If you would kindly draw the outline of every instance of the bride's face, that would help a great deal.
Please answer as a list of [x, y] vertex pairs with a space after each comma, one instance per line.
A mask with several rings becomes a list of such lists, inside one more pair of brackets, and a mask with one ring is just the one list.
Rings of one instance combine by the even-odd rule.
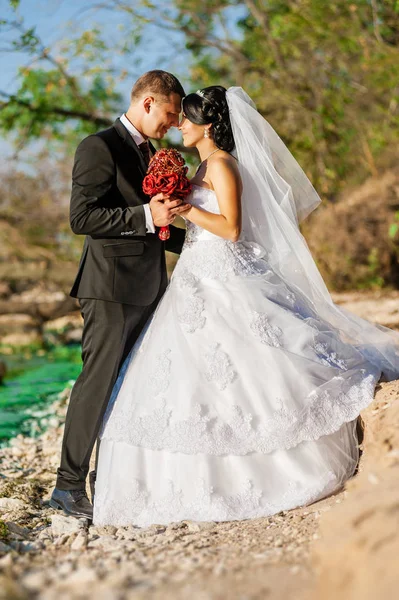
[[204, 129], [210, 127], [206, 125], [198, 125], [191, 122], [186, 116], [183, 111], [182, 116], [178, 129], [181, 131], [183, 139], [183, 143], [185, 147], [193, 147], [197, 146], [198, 142], [204, 138]]

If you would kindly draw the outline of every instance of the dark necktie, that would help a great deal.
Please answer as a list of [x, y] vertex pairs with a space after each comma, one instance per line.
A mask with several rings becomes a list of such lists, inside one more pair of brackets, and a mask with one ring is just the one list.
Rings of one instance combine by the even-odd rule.
[[148, 141], [145, 141], [140, 144], [139, 143], [139, 148], [144, 158], [146, 165], [148, 166], [151, 156], [150, 148], [149, 145]]

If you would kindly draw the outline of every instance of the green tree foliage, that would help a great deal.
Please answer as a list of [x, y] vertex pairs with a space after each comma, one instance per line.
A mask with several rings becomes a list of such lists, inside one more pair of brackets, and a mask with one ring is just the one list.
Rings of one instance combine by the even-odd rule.
[[[331, 197], [348, 181], [354, 183], [378, 172], [391, 148], [396, 146], [399, 135], [399, 0], [337, 0], [330, 2], [315, 0], [176, 0], [131, 2], [120, 0], [106, 0], [102, 5], [119, 13], [126, 27], [118, 39], [118, 52], [124, 55], [127, 63], [134, 60], [136, 47], [140, 44], [142, 30], [150, 22], [158, 26], [160, 37], [169, 30], [180, 33], [191, 69], [193, 88], [214, 84], [242, 85], [254, 99], [259, 109], [283, 138], [321, 193]], [[57, 55], [38, 38], [35, 28], [24, 29], [23, 21], [2, 24], [7, 28], [13, 27], [15, 32], [14, 48], [31, 54], [34, 63], [20, 72], [20, 88], [11, 98], [3, 91], [3, 101], [0, 105], [0, 129], [16, 133], [19, 141], [45, 135], [51, 139], [72, 142], [107, 123], [122, 100], [115, 91], [117, 79], [124, 75], [113, 70], [112, 57], [116, 50], [105, 43], [99, 30], [88, 31], [66, 42]]]
[[[369, 174], [376, 174], [386, 150], [396, 145], [399, 135], [399, 0], [338, 0], [331, 2], [316, 0], [251, 0], [227, 2], [223, 0], [183, 0], [172, 3], [179, 14], [175, 19], [178, 27], [185, 30], [187, 45], [196, 57], [192, 72], [194, 85], [210, 85], [216, 83], [242, 85], [254, 99], [258, 107], [283, 138], [321, 192], [328, 195], [337, 191], [348, 179], [359, 181]], [[166, 7], [159, 20], [167, 19]]]
[[[12, 94], [0, 89], [0, 128], [7, 134], [13, 135], [19, 147], [38, 138], [61, 144], [65, 148], [72, 149], [82, 137], [112, 123], [111, 117], [120, 106], [123, 100], [117, 89], [118, 83], [126, 77], [127, 70], [116, 70], [113, 64], [114, 54], [130, 54], [139, 37], [139, 33], [130, 27], [129, 40], [123, 40], [117, 35], [113, 46], [105, 42], [99, 27], [84, 31], [65, 39], [54, 48], [50, 48], [40, 39], [35, 27], [26, 28], [23, 19], [16, 14], [14, 20], [0, 20], [0, 33], [7, 35], [8, 46], [2, 49], [7, 52], [19, 52], [29, 58], [28, 64], [18, 71], [19, 88]], [[19, 2], [9, 2], [17, 10]]]

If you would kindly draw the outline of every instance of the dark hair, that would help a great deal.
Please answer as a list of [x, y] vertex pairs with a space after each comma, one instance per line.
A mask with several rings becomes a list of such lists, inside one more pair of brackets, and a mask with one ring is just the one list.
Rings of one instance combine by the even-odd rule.
[[186, 96], [183, 100], [183, 111], [189, 121], [198, 125], [213, 124], [210, 130], [213, 139], [217, 147], [228, 152], [233, 151], [235, 144], [230, 121], [229, 112], [226, 96], [226, 89], [222, 86], [211, 86], [201, 89], [201, 96], [197, 93], [192, 93]]
[[152, 70], [143, 74], [135, 83], [131, 91], [131, 100], [134, 101], [139, 99], [143, 94], [147, 92], [167, 98], [173, 93], [177, 94], [182, 98], [186, 95], [180, 82], [173, 74], [160, 70]]

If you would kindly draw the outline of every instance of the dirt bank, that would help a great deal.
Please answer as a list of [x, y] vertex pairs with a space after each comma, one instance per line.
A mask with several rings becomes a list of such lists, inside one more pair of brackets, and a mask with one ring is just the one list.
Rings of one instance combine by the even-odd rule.
[[365, 424], [364, 453], [361, 461], [359, 474], [346, 484], [347, 493], [344, 501], [320, 520], [320, 542], [315, 544], [313, 558], [319, 576], [312, 600], [335, 600], [340, 597], [349, 600], [374, 600], [378, 598], [393, 600], [399, 598], [399, 567], [398, 563], [399, 549], [399, 386], [398, 381], [381, 386], [372, 405], [363, 414]]

